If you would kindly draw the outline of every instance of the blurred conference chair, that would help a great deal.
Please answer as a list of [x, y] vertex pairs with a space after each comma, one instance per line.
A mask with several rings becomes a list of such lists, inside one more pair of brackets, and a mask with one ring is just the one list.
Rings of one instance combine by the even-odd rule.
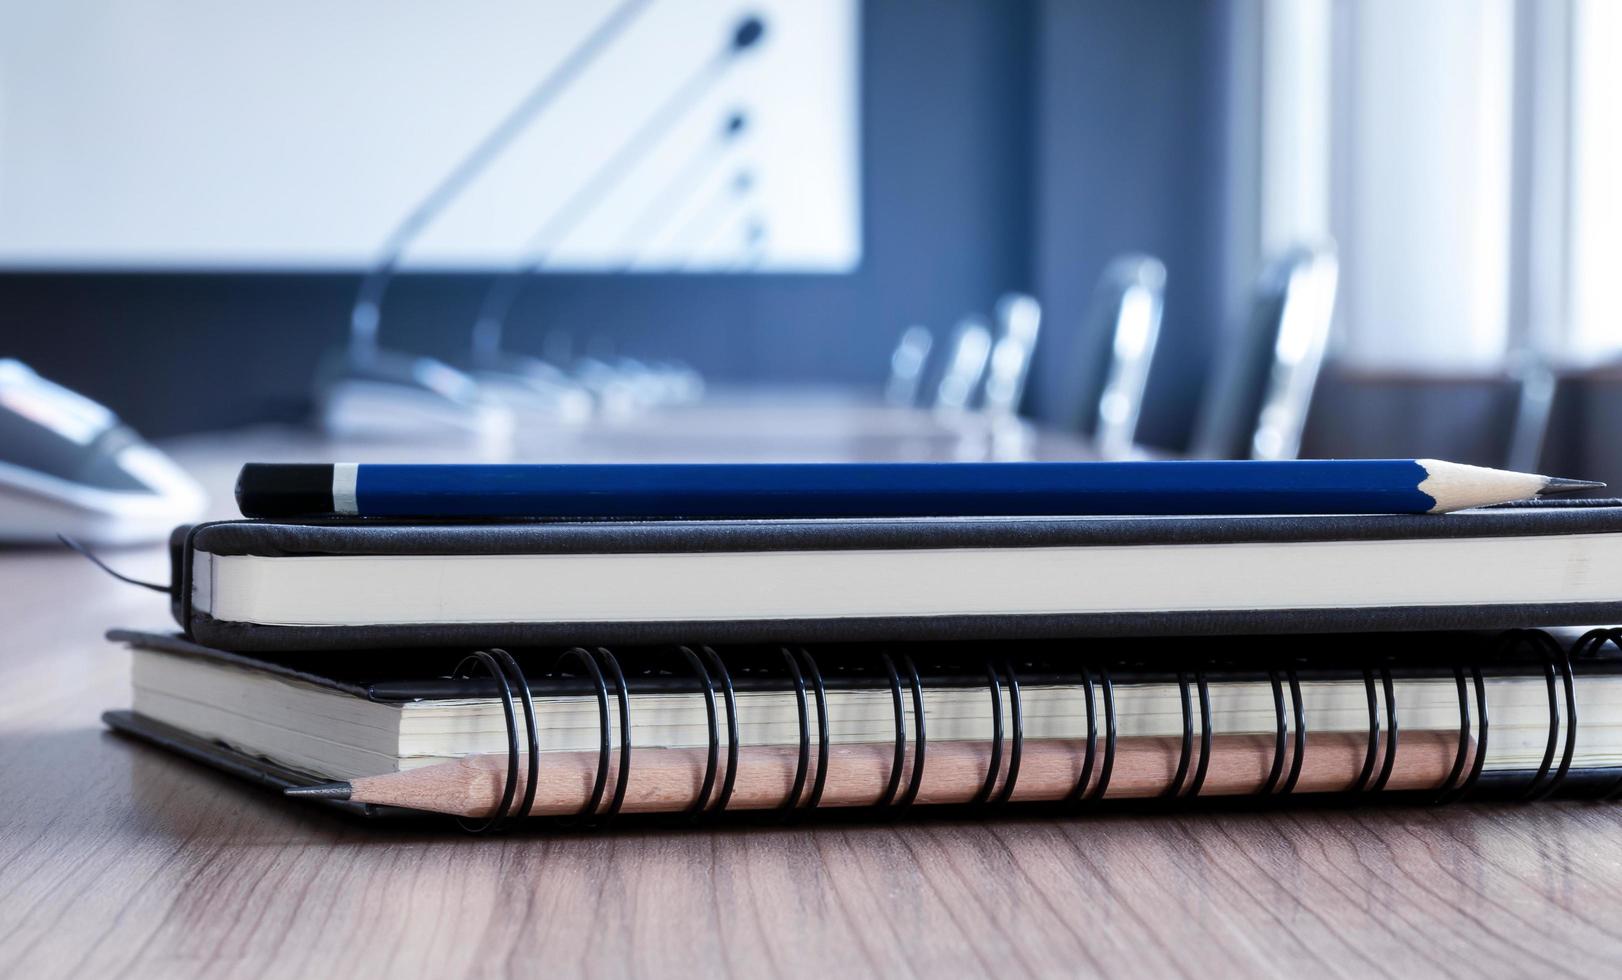
[[1511, 353], [1509, 373], [1517, 389], [1515, 412], [1505, 459], [1505, 467], [1521, 472], [1541, 472], [1543, 455], [1558, 386], [1558, 380], [1548, 360], [1529, 349]]
[[892, 406], [912, 408], [918, 405], [925, 370], [934, 341], [933, 335], [928, 328], [921, 325], [912, 325], [904, 331], [890, 359], [890, 370], [885, 389], [885, 402]]
[[1338, 280], [1338, 263], [1331, 246], [1294, 248], [1263, 272], [1245, 331], [1220, 355], [1211, 388], [1197, 424], [1192, 454], [1198, 458], [1229, 459], [1291, 459], [1297, 456], [1310, 402], [1327, 346]]
[[934, 399], [934, 408], [937, 413], [945, 415], [956, 415], [977, 407], [976, 400], [981, 390], [993, 344], [992, 333], [985, 319], [977, 315], [971, 315], [960, 321], [953, 335]]
[[998, 334], [990, 353], [986, 369], [982, 409], [994, 421], [1006, 421], [1017, 416], [1024, 394], [1041, 322], [1041, 306], [1035, 298], [1022, 293], [1008, 293], [998, 300], [995, 311]]
[[1137, 427], [1163, 315], [1166, 269], [1158, 259], [1146, 255], [1130, 254], [1118, 257], [1107, 266], [1098, 283], [1078, 340], [1080, 372], [1077, 380], [1080, 406], [1075, 428], [1088, 439], [1101, 459], [1123, 459], [1135, 454]]

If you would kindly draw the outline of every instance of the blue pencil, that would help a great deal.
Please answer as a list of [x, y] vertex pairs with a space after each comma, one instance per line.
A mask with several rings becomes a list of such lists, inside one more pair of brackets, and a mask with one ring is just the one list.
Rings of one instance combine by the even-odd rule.
[[1070, 515], [1422, 514], [1600, 488], [1605, 484], [1507, 472], [1432, 460], [1305, 460], [995, 463], [763, 464], [545, 464], [499, 465], [245, 464], [236, 487], [239, 507], [247, 517], [583, 518], [588, 519], [810, 518]]

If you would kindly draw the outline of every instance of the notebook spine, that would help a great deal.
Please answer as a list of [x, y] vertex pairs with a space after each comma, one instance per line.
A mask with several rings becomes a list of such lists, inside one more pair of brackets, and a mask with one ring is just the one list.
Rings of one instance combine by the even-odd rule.
[[[1578, 721], [1574, 660], [1595, 658], [1607, 643], [1622, 651], [1622, 628], [1590, 630], [1567, 649], [1542, 630], [1513, 630], [1501, 636], [1494, 653], [1505, 660], [1531, 656], [1541, 665], [1547, 688], [1549, 721], [1545, 752], [1519, 799], [1530, 801], [1547, 799], [1565, 783], [1574, 759]], [[457, 820], [470, 833], [499, 832], [530, 812], [535, 800], [541, 754], [536, 708], [529, 683], [516, 658], [501, 648], [470, 653], [454, 670], [459, 679], [486, 672], [495, 682], [506, 730], [507, 764], [500, 802], [488, 817]], [[622, 811], [632, 770], [631, 707], [625, 672], [610, 649], [574, 647], [561, 653], [552, 668], [576, 667], [588, 678], [597, 701], [600, 739], [595, 773], [587, 802], [573, 817], [552, 818], [567, 826], [608, 824]], [[685, 813], [692, 820], [724, 812], [732, 798], [741, 750], [736, 687], [724, 659], [710, 646], [675, 648], [704, 697], [708, 743], [700, 789]], [[787, 646], [779, 651], [797, 709], [798, 744], [792, 783], [778, 813], [786, 820], [821, 805], [831, 755], [827, 683], [814, 655], [802, 646]], [[875, 807], [898, 815], [918, 799], [929, 749], [923, 679], [912, 656], [881, 653], [877, 658], [889, 691], [894, 723], [894, 749], [890, 770]], [[992, 811], [1010, 802], [1019, 779], [1025, 743], [1021, 679], [1009, 658], [991, 655], [984, 659], [985, 690], [991, 702], [990, 754], [985, 776], [969, 805]], [[1085, 703], [1085, 734], [1079, 776], [1064, 802], [1074, 812], [1095, 804], [1108, 793], [1119, 744], [1114, 681], [1108, 669], [1095, 664], [1076, 668]], [[1481, 780], [1491, 725], [1482, 665], [1474, 663], [1452, 667], [1458, 703], [1458, 739], [1452, 763], [1433, 800], [1445, 804], [1468, 798]], [[1278, 665], [1267, 671], [1276, 724], [1269, 767], [1257, 796], [1277, 800], [1295, 793], [1310, 740], [1300, 676], [1294, 666]], [[1214, 752], [1210, 685], [1205, 666], [1176, 670], [1182, 728], [1175, 771], [1161, 797], [1186, 801], [1200, 797]], [[1395, 768], [1401, 729], [1392, 668], [1383, 664], [1362, 669], [1368, 716], [1367, 747], [1359, 772], [1344, 796], [1350, 802], [1385, 791]], [[1606, 800], [1622, 794], [1621, 778], [1599, 794]]]

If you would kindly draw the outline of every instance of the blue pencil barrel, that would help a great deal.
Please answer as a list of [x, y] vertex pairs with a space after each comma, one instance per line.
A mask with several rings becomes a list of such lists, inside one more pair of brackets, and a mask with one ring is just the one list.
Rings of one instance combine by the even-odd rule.
[[1416, 488], [1427, 473], [1413, 460], [1346, 460], [1342, 461], [1178, 461], [1074, 463], [709, 464], [360, 465], [355, 477], [354, 500], [360, 516], [479, 518], [785, 518], [1103, 515], [1427, 513], [1435, 500]]

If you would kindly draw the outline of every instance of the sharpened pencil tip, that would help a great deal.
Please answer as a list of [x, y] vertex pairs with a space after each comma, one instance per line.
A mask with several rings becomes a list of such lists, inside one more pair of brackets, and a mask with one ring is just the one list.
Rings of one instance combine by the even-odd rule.
[[1604, 482], [1588, 481], [1552, 477], [1547, 479], [1545, 486], [1538, 493], [1539, 497], [1579, 493], [1585, 491], [1603, 489], [1608, 485]]
[[349, 800], [352, 793], [352, 785], [347, 782], [332, 782], [308, 786], [284, 788], [284, 795], [290, 797], [339, 800]]

